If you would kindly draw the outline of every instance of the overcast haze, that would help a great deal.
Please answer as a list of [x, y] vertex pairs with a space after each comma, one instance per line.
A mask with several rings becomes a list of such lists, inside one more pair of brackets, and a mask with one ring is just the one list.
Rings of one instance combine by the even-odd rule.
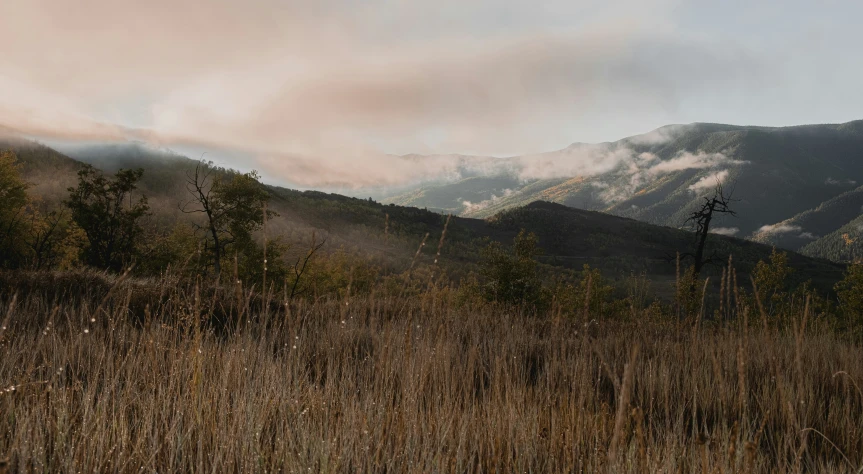
[[427, 163], [393, 158], [387, 154], [475, 154], [504, 156], [560, 149], [574, 142], [601, 142], [645, 132], [665, 124], [701, 121], [766, 125], [841, 122], [863, 118], [863, 61], [859, 60], [861, 1], [623, 1], [405, 0], [232, 1], [222, 0], [78, 1], [8, 0], [0, 2], [0, 127], [42, 139], [75, 141], [138, 140], [182, 150], [204, 150], [239, 167], [257, 166], [271, 180], [308, 187], [394, 185], [445, 175], [454, 165], [451, 159]]

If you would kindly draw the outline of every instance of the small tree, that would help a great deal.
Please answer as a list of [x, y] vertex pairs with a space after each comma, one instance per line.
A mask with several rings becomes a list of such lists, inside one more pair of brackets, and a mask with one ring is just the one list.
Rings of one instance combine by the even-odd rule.
[[56, 210], [45, 213], [41, 212], [35, 205], [31, 205], [27, 217], [27, 236], [25, 240], [27, 249], [27, 265], [33, 269], [53, 268], [66, 269], [73, 267], [77, 263], [79, 256], [79, 250], [86, 240], [84, 233], [70, 218], [65, 209]]
[[[185, 213], [203, 213], [206, 219], [203, 224], [195, 224], [198, 229], [206, 232], [205, 249], [210, 255], [217, 279], [221, 273], [221, 264], [231, 247], [250, 249], [255, 245], [251, 234], [262, 226], [264, 219], [264, 205], [269, 199], [269, 194], [259, 181], [259, 175], [254, 171], [244, 174], [226, 172], [215, 168], [212, 162], [199, 161], [193, 171], [187, 173], [187, 189], [193, 198], [180, 208]], [[267, 211], [267, 216], [276, 216], [275, 212]]]
[[185, 223], [177, 222], [169, 232], [159, 232], [154, 229], [149, 229], [145, 244], [141, 246], [141, 264], [135, 268], [144, 274], [157, 275], [170, 267], [173, 273], [198, 270], [194, 266], [199, 257], [198, 253], [200, 241], [192, 228]]
[[19, 255], [21, 236], [23, 232], [23, 212], [28, 200], [26, 192], [28, 185], [21, 177], [16, 157], [12, 152], [0, 152], [0, 264], [7, 266], [14, 264]]
[[848, 323], [858, 328], [863, 328], [863, 262], [858, 261], [849, 265], [847, 269], [843, 280], [837, 283], [835, 287], [840, 304], [840, 309]]
[[753, 273], [753, 280], [757, 289], [757, 296], [767, 311], [771, 313], [780, 312], [785, 308], [785, 304], [788, 296], [787, 287], [787, 279], [793, 271], [788, 264], [788, 257], [786, 252], [778, 252], [774, 247], [770, 256], [769, 263], [761, 260], [757, 263]]
[[69, 188], [70, 196], [64, 203], [71, 211], [71, 217], [86, 235], [88, 244], [83, 252], [84, 262], [95, 267], [119, 271], [133, 259], [143, 230], [139, 224], [140, 219], [150, 213], [146, 197], [142, 195], [137, 201], [133, 201], [132, 193], [137, 188], [136, 184], [143, 175], [143, 169], [127, 170], [120, 169], [113, 179], [109, 179], [90, 165], [86, 165], [78, 174], [78, 187]]
[[536, 257], [542, 254], [536, 235], [523, 230], [515, 237], [512, 249], [508, 251], [498, 242], [492, 242], [482, 252], [482, 262], [481, 273], [486, 282], [483, 287], [483, 295], [488, 300], [511, 304], [524, 304], [535, 307], [541, 304], [543, 299], [543, 288], [537, 273], [537, 262]]

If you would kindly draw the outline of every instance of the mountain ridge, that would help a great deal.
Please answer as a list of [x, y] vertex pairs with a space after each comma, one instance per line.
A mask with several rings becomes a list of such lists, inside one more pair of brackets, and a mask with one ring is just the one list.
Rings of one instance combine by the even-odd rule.
[[611, 169], [593, 173], [532, 178], [506, 172], [484, 177], [485, 189], [477, 179], [470, 182], [470, 193], [466, 192], [464, 180], [443, 184], [421, 185], [407, 192], [385, 198], [383, 202], [408, 203], [466, 216], [485, 218], [501, 211], [537, 200], [547, 200], [587, 210], [598, 210], [651, 223], [680, 227], [716, 181], [722, 181], [736, 200], [738, 219], [728, 219], [717, 224], [729, 231], [736, 229], [739, 236], [792, 250], [818, 248], [809, 244], [843, 226], [853, 217], [854, 210], [823, 225], [815, 221], [792, 236], [783, 222], [815, 209], [842, 194], [853, 190], [863, 183], [863, 119], [839, 124], [798, 125], [786, 127], [745, 126], [700, 122], [682, 125], [667, 125], [643, 134], [601, 144], [573, 144], [561, 150], [519, 158], [519, 163], [547, 160], [550, 166], [571, 165], [571, 160], [591, 160], [589, 153], [605, 153], [609, 160], [619, 159]]
[[[690, 251], [695, 234], [678, 229], [649, 224], [634, 219], [568, 207], [558, 203], [543, 201], [501, 212], [488, 219], [454, 217], [448, 226], [442, 264], [452, 276], [459, 277], [477, 266], [481, 249], [492, 240], [508, 244], [522, 228], [537, 233], [541, 247], [546, 251], [543, 261], [551, 275], [561, 271], [577, 271], [586, 263], [615, 278], [643, 272], [665, 287], [671, 288], [676, 268], [673, 255]], [[434, 241], [440, 238], [447, 217], [425, 209], [374, 202], [370, 200], [317, 191], [302, 191], [267, 185], [272, 197], [270, 205], [281, 217], [270, 221], [272, 236], [280, 235], [300, 253], [312, 232], [326, 235], [332, 249], [346, 248], [369, 256], [397, 271], [409, 265], [424, 234]], [[196, 161], [179, 155], [136, 149], [124, 154], [124, 147], [108, 147], [108, 151], [116, 157], [110, 172], [119, 167], [142, 167], [146, 170], [138, 191], [147, 195], [154, 212], [150, 224], [166, 230], [188, 218], [176, 209], [188, 198], [184, 186], [185, 173]], [[713, 234], [709, 241], [710, 248], [726, 257], [731, 253], [743, 275], [752, 270], [757, 261], [767, 259], [771, 251], [771, 246]], [[791, 253], [790, 262], [825, 292], [841, 277], [843, 266], [825, 260]], [[105, 153], [82, 154], [79, 161], [43, 146], [18, 149], [22, 164], [37, 162], [41, 153], [53, 152], [56, 158], [70, 165], [63, 173], [74, 182], [76, 170], [85, 163], [93, 164], [103, 159]], [[420, 258], [434, 258], [434, 246], [421, 247]], [[30, 169], [25, 167], [25, 179], [31, 179]], [[705, 275], [710, 275], [719, 269], [707, 269]]]

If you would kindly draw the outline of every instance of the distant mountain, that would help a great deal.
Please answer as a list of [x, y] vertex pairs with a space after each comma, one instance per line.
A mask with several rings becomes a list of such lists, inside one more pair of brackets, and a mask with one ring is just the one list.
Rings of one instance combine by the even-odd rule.
[[[774, 244], [780, 247], [798, 249], [815, 244], [813, 248], [818, 247], [817, 241], [830, 234], [845, 227], [849, 223], [854, 221], [863, 215], [863, 185], [854, 189], [842, 193], [820, 204], [816, 207], [802, 212], [788, 219], [777, 223], [762, 231], [758, 232], [753, 236], [753, 240]], [[819, 234], [812, 234], [816, 229]]]
[[[592, 145], [576, 144], [556, 152], [506, 159], [512, 164], [497, 174], [441, 184], [419, 186], [413, 191], [389, 197], [384, 202], [428, 207], [465, 216], [485, 217], [538, 200], [550, 201], [582, 209], [601, 211], [650, 223], [673, 227], [679, 227], [719, 181], [734, 194], [737, 218], [726, 218], [715, 224], [716, 231], [794, 250], [805, 248], [813, 255], [827, 256], [813, 249], [819, 248], [817, 241], [842, 228], [861, 214], [863, 174], [863, 124], [863, 120], [843, 124], [784, 127], [739, 126], [701, 123], [669, 126], [615, 142]], [[854, 226], [844, 229], [855, 235], [862, 235]]]
[[[480, 250], [492, 240], [509, 244], [521, 228], [536, 233], [545, 254], [542, 258], [549, 276], [561, 271], [578, 270], [585, 264], [601, 269], [610, 277], [623, 278], [633, 273], [644, 273], [660, 286], [656, 289], [660, 294], [670, 289], [675, 275], [675, 253], [689, 251], [694, 242], [693, 233], [593, 211], [577, 209], [543, 200], [500, 212], [487, 219], [455, 217], [448, 226], [441, 264], [451, 276], [458, 277], [477, 267]], [[300, 255], [305, 249], [303, 242], [314, 232], [327, 238], [330, 251], [343, 248], [366, 255], [393, 271], [402, 271], [408, 267], [423, 236], [428, 234], [428, 242], [438, 242], [446, 217], [438, 213], [410, 206], [400, 206], [316, 191], [298, 191], [268, 185], [272, 197], [270, 205], [280, 215], [269, 223], [269, 237], [281, 236]], [[31, 192], [43, 198], [41, 191], [62, 189], [52, 200], [58, 203], [66, 195], [65, 188], [75, 183], [75, 173], [85, 161], [110, 172], [120, 168], [145, 168], [138, 192], [146, 194], [155, 214], [147, 223], [166, 230], [191, 218], [177, 209], [188, 197], [185, 188], [185, 171], [193, 169], [195, 161], [180, 155], [151, 149], [141, 145], [108, 145], [75, 152], [77, 160], [44, 146], [21, 141], [14, 144], [0, 143], [0, 149], [12, 148], [18, 153], [26, 179], [37, 184]], [[768, 258], [771, 246], [715, 234], [709, 239], [709, 249], [724, 258], [731, 254], [742, 276], [749, 272], [758, 260]], [[791, 253], [790, 262], [801, 278], [812, 279], [819, 289], [826, 292], [841, 278], [842, 266], [828, 261]], [[505, 189], [518, 182], [477, 177], [470, 179], [464, 188], [488, 186]], [[437, 249], [435, 244], [421, 247], [421, 259], [430, 263]], [[706, 275], [719, 273], [719, 267], [707, 267]], [[50, 183], [40, 182], [49, 177]]]
[[847, 262], [848, 261], [857, 261], [863, 258], [863, 215], [861, 215], [834, 231], [812, 242], [807, 244], [800, 250], [802, 254], [810, 256], [829, 259], [835, 261]]

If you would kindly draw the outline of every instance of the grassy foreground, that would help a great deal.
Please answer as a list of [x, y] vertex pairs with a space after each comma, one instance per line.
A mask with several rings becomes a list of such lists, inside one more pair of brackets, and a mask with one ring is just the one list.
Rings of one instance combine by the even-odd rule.
[[461, 309], [442, 293], [406, 298], [368, 296], [286, 304], [275, 296], [264, 302], [239, 289], [203, 290], [189, 284], [120, 281], [107, 295], [86, 293], [72, 283], [43, 290], [27, 288], [1, 293], [3, 328], [0, 332], [0, 471], [83, 472], [665, 472], [861, 472], [863, 456], [863, 346], [801, 316], [785, 328], [738, 321], [720, 325], [638, 319], [634, 322], [592, 321], [522, 314], [491, 305]]

